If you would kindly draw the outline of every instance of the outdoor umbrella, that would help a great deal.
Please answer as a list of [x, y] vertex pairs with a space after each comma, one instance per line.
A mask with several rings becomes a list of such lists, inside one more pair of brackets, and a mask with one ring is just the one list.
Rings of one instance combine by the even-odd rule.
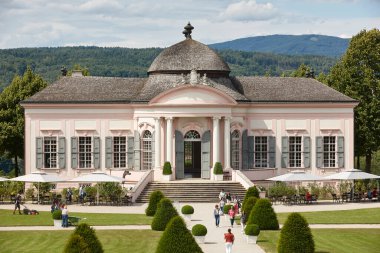
[[[94, 173], [82, 175], [77, 177], [70, 180], [69, 179], [70, 182], [87, 183], [92, 183], [111, 182], [116, 182], [120, 183], [126, 180], [123, 178], [118, 177], [109, 175], [103, 172], [92, 172]], [[99, 201], [99, 190], [97, 186], [97, 205]]]
[[289, 182], [300, 181], [317, 181], [326, 180], [326, 179], [320, 176], [315, 175], [307, 173], [306, 173], [303, 171], [292, 171], [292, 172], [278, 176], [266, 179], [266, 180], [273, 181]]
[[1, 177], [0, 178], [0, 182], [6, 181], [9, 180], [9, 179]]
[[44, 172], [32, 172], [32, 173], [14, 178], [10, 179], [10, 181], [16, 181], [27, 182], [38, 183], [38, 188], [37, 186], [38, 194], [38, 204], [39, 202], [39, 183], [44, 182], [50, 182], [48, 183], [57, 182], [62, 182], [66, 180], [61, 178], [56, 174], [48, 174]]
[[379, 179], [380, 177], [380, 176], [364, 172], [360, 170], [356, 169], [350, 169], [352, 170], [347, 170], [337, 173], [324, 177], [325, 179], [332, 180], [351, 180], [370, 179]]

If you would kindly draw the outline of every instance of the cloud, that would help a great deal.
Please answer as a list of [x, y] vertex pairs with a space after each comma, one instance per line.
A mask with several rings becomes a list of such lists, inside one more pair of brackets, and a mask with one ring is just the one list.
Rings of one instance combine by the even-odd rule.
[[257, 21], [270, 20], [274, 18], [279, 14], [277, 10], [272, 3], [258, 3], [254, 0], [245, 0], [235, 3], [229, 4], [226, 9], [219, 14], [219, 17], [226, 20], [247, 21]]

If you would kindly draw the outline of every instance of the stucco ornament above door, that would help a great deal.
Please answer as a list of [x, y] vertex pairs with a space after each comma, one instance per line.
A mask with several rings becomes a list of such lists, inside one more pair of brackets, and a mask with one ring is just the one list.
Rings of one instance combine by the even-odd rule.
[[237, 103], [234, 99], [225, 93], [217, 89], [213, 88], [209, 86], [201, 85], [187, 85], [174, 88], [161, 93], [154, 98], [148, 103], [151, 105], [236, 105]]

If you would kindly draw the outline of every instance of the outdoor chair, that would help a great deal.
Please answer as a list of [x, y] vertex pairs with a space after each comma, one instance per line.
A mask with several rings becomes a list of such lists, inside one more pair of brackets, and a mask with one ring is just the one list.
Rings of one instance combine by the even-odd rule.
[[337, 195], [333, 193], [332, 196], [333, 202], [338, 203], [342, 202], [341, 201], [341, 200]]
[[33, 195], [32, 198], [32, 204], [38, 204], [38, 197]]

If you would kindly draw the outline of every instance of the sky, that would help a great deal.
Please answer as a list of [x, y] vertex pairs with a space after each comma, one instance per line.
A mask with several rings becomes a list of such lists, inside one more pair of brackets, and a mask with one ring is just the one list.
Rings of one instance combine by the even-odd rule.
[[366, 29], [380, 28], [380, 0], [199, 0], [63, 0], [0, 0], [0, 48], [76, 46], [81, 45], [87, 46], [124, 47], [136, 48], [153, 47], [167, 47], [184, 39], [182, 31], [189, 20], [194, 27], [192, 37], [201, 42], [207, 44], [254, 36], [277, 34], [319, 34], [350, 38], [361, 30]]

